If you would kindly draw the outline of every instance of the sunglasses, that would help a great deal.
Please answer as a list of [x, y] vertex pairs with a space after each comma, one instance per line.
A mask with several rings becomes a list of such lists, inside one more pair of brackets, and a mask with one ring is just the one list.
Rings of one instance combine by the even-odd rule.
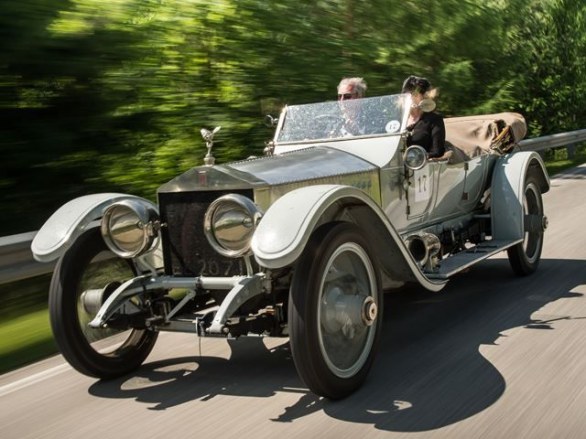
[[347, 94], [338, 94], [338, 100], [345, 100], [354, 99], [355, 97], [354, 95], [350, 93], [345, 93]]

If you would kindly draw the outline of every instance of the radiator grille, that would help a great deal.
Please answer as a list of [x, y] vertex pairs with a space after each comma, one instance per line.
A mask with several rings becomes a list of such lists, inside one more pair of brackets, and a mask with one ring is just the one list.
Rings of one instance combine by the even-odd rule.
[[227, 258], [220, 255], [211, 248], [204, 234], [203, 228], [204, 216], [209, 205], [220, 196], [230, 193], [237, 193], [252, 199], [253, 195], [251, 190], [232, 190], [226, 191], [189, 192], [171, 193], [159, 193], [159, 203], [162, 222], [167, 225], [162, 228], [163, 250], [166, 274], [177, 276], [232, 276], [246, 273], [244, 262], [240, 259]]

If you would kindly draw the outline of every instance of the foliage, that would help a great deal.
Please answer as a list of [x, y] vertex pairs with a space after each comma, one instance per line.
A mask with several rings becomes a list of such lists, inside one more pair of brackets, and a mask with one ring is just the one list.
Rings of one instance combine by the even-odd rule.
[[440, 89], [439, 108], [446, 116], [518, 110], [529, 120], [531, 136], [585, 127], [586, 115], [579, 98], [585, 90], [585, 6], [581, 0], [490, 0], [481, 4], [472, 0], [415, 1], [289, 0], [268, 3], [258, 0], [31, 0], [12, 2], [3, 0], [0, 18], [0, 146], [3, 158], [0, 164], [0, 185], [3, 207], [9, 214], [0, 219], [4, 235], [37, 229], [57, 207], [76, 196], [103, 191], [130, 192], [154, 199], [157, 186], [193, 166], [201, 164], [206, 151], [198, 130], [222, 125], [214, 152], [219, 162], [260, 154], [272, 132], [261, 123], [266, 113], [276, 115], [284, 104], [334, 99], [336, 85], [342, 76], [364, 76], [368, 82], [370, 96], [398, 92], [405, 77], [410, 74], [426, 76]]
[[521, 10], [520, 20], [511, 31], [510, 59], [512, 68], [511, 75], [514, 97], [520, 111], [526, 115], [529, 126], [529, 135], [536, 136], [583, 128], [586, 121], [586, 108], [579, 102], [586, 89], [586, 4], [581, 0], [551, 0], [547, 1], [518, 2], [517, 11]]

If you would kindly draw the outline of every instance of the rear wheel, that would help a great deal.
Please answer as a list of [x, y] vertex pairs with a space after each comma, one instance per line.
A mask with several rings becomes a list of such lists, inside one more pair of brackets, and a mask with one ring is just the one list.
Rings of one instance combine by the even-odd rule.
[[541, 193], [537, 179], [533, 176], [529, 175], [526, 180], [524, 190], [523, 202], [524, 222], [524, 241], [512, 247], [507, 250], [509, 261], [514, 272], [518, 275], [523, 276], [533, 273], [538, 267], [542, 251], [544, 235], [544, 231], [547, 224], [544, 214], [543, 203]]
[[[58, 262], [52, 278], [49, 294], [49, 308], [51, 325], [58, 347], [65, 358], [75, 369], [84, 374], [100, 378], [113, 378], [127, 373], [139, 367], [152, 349], [157, 337], [157, 332], [144, 329], [132, 329], [92, 328], [87, 325], [95, 316], [107, 293], [112, 291], [123, 282], [135, 276], [135, 270], [132, 261], [116, 257], [107, 249], [98, 229], [92, 229], [79, 237], [73, 245]], [[141, 305], [138, 299], [130, 299], [128, 308], [139, 310]], [[92, 296], [93, 300], [88, 300], [88, 295]], [[105, 291], [103, 297], [99, 291]]]
[[363, 383], [372, 364], [380, 336], [382, 319], [378, 312], [382, 304], [382, 291], [378, 274], [369, 244], [355, 225], [346, 223], [334, 223], [322, 227], [313, 234], [296, 267], [290, 293], [290, 300], [288, 313], [292, 354], [298, 373], [310, 390], [319, 395], [334, 399], [343, 398], [353, 392]]

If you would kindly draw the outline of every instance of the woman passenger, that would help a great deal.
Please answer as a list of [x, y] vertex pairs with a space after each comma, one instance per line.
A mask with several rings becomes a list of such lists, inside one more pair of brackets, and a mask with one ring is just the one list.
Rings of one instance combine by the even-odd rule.
[[407, 146], [414, 145], [421, 145], [428, 153], [428, 158], [435, 158], [442, 157], [445, 152], [445, 129], [443, 117], [435, 111], [425, 112], [418, 106], [423, 99], [433, 99], [436, 94], [436, 89], [432, 89], [430, 82], [425, 78], [414, 76], [410, 76], [403, 82], [402, 93], [410, 93], [412, 97], [412, 106], [407, 124], [407, 129], [410, 133], [407, 139]]

